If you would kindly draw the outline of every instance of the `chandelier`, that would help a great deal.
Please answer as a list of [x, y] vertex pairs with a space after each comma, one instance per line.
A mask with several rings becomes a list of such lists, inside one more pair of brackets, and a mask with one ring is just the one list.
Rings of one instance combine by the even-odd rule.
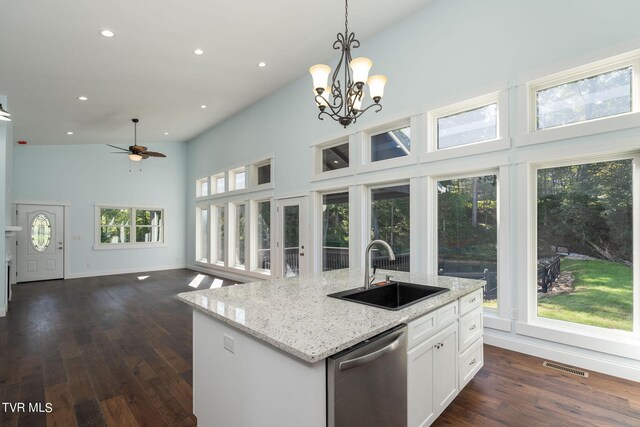
[[[309, 71], [313, 79], [315, 100], [319, 111], [318, 117], [321, 121], [325, 115], [338, 122], [346, 128], [349, 124], [354, 123], [363, 113], [372, 108], [378, 113], [382, 108], [380, 101], [383, 95], [387, 77], [383, 75], [376, 75], [368, 77], [369, 71], [373, 64], [370, 59], [363, 57], [352, 59], [351, 50], [359, 47], [360, 43], [355, 37], [355, 33], [349, 33], [348, 26], [348, 0], [345, 0], [345, 34], [337, 33], [337, 39], [332, 46], [336, 50], [341, 50], [341, 57], [332, 75], [331, 85], [327, 84], [331, 68], [324, 64], [318, 64], [310, 67]], [[368, 87], [370, 96], [374, 103], [364, 108], [362, 106], [365, 95], [365, 82]]]

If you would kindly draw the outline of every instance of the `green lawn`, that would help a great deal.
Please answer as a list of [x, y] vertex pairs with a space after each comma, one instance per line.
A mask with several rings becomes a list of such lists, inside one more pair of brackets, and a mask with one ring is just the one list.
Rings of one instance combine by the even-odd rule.
[[623, 265], [611, 262], [598, 260], [581, 260], [561, 259], [561, 271], [572, 271], [575, 279], [574, 286], [574, 292], [567, 294], [562, 294], [552, 297], [538, 299], [538, 316], [548, 318], [601, 327], [628, 331], [632, 331], [633, 295], [633, 288], [632, 269]]

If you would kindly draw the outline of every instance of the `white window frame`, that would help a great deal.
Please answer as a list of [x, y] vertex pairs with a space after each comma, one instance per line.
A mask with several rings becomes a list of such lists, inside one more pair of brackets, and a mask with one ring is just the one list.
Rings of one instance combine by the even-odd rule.
[[[410, 226], [409, 230], [410, 240], [410, 268], [409, 272], [418, 272], [418, 266], [417, 254], [418, 244], [418, 225], [419, 221], [416, 216], [417, 212], [417, 182], [415, 178], [393, 181], [377, 182], [365, 186], [366, 210], [365, 214], [360, 216], [365, 222], [361, 226], [361, 234], [362, 238], [361, 247], [365, 249], [371, 240], [372, 216], [372, 190], [377, 189], [400, 186], [409, 186], [410, 192], [409, 198], [410, 206]], [[364, 253], [361, 262], [363, 268], [365, 260]], [[350, 265], [354, 264], [350, 258]]]
[[[229, 216], [227, 219], [227, 231], [230, 233], [231, 239], [227, 240], [227, 266], [228, 266], [236, 270], [248, 271], [249, 269], [250, 242], [248, 238], [249, 226], [248, 220], [250, 217], [250, 204], [247, 199], [227, 204]], [[244, 215], [245, 219], [244, 240], [245, 244], [244, 257], [244, 264], [236, 264], [236, 248], [237, 244], [236, 240], [237, 220], [237, 210], [240, 205], [244, 205], [245, 209]]]
[[[526, 249], [521, 251], [519, 263], [526, 266], [526, 289], [519, 301], [519, 313], [515, 331], [520, 334], [601, 352], [606, 345], [606, 353], [640, 361], [640, 216], [637, 212], [640, 208], [640, 155], [637, 151], [624, 154], [577, 156], [555, 161], [523, 163], [519, 165], [518, 175], [519, 191], [523, 196], [518, 206], [518, 218], [522, 219], [518, 237], [520, 241], [526, 242]], [[633, 332], [615, 330], [551, 319], [537, 317], [537, 291], [534, 285], [537, 281], [537, 170], [543, 168], [549, 168], [599, 162], [615, 161], [625, 159], [634, 159], [633, 172], [633, 275], [634, 285], [633, 308]]]
[[[196, 198], [205, 197], [210, 196], [212, 192], [211, 193], [211, 188], [210, 184], [209, 177], [205, 177], [207, 178], [203, 178], [196, 180]], [[207, 183], [207, 187], [208, 191], [207, 194], [202, 194], [202, 184], [205, 184], [203, 183]]]
[[[419, 157], [420, 147], [420, 141], [422, 137], [419, 121], [419, 116], [413, 116], [393, 121], [382, 125], [366, 129], [361, 135], [362, 148], [361, 171], [366, 172], [403, 166], [415, 163]], [[371, 147], [373, 136], [394, 130], [402, 129], [408, 127], [410, 128], [411, 147], [409, 153], [405, 156], [376, 161], [371, 161], [371, 156], [372, 152]]]
[[[203, 205], [201, 206], [196, 206], [196, 234], [195, 245], [196, 243], [195, 252], [195, 262], [205, 264], [211, 262], [212, 258], [212, 254], [211, 239], [210, 237], [212, 233], [211, 227], [212, 221], [212, 206]], [[202, 237], [202, 229], [201, 212], [208, 209], [208, 221], [209, 233], [205, 238], [209, 240], [209, 253], [207, 258], [203, 260], [201, 251]]]
[[[426, 115], [427, 125], [427, 151], [421, 155], [421, 162], [434, 161], [473, 155], [510, 148], [509, 129], [509, 117], [508, 90], [506, 88], [427, 111]], [[496, 138], [447, 148], [438, 148], [438, 119], [480, 108], [492, 104], [497, 104], [497, 121]]]
[[510, 282], [511, 250], [509, 246], [510, 224], [510, 188], [509, 181], [510, 177], [508, 164], [488, 169], [469, 170], [461, 173], [432, 175], [427, 177], [427, 203], [434, 208], [429, 213], [429, 206], [426, 206], [429, 218], [426, 228], [427, 232], [427, 238], [423, 251], [426, 251], [427, 263], [427, 269], [430, 274], [438, 274], [438, 200], [437, 181], [471, 178], [480, 176], [495, 175], [497, 180], [496, 186], [497, 216], [496, 234], [497, 254], [497, 276], [498, 284], [497, 297], [498, 305], [497, 309], [483, 307], [484, 326], [489, 328], [506, 331], [511, 331], [509, 290]]
[[[274, 260], [273, 256], [275, 252], [273, 243], [274, 231], [274, 202], [272, 198], [265, 199], [249, 200], [250, 209], [249, 234], [249, 239], [251, 250], [248, 264], [252, 272], [269, 276], [271, 275], [271, 270], [259, 268], [257, 267], [258, 261], [258, 252], [259, 248], [258, 241], [258, 218], [259, 212], [258, 205], [261, 203], [270, 202], [270, 253], [271, 265], [273, 265]], [[247, 239], [245, 236], [245, 248], [246, 246]]]
[[[227, 175], [228, 177], [228, 191], [243, 191], [249, 189], [249, 179], [246, 166], [243, 166], [230, 170]], [[236, 175], [240, 174], [244, 172], [245, 182], [243, 188], [236, 188]]]
[[342, 187], [315, 193], [318, 196], [316, 205], [319, 210], [316, 221], [317, 227], [317, 236], [314, 240], [316, 243], [316, 249], [315, 253], [318, 254], [318, 271], [323, 271], [323, 236], [322, 232], [323, 226], [323, 213], [322, 209], [323, 205], [323, 196], [327, 195], [343, 193], [348, 193], [349, 204], [349, 245], [347, 249], [349, 256], [349, 262], [348, 269], [355, 265], [352, 254], [353, 243], [352, 232], [355, 226], [351, 223], [354, 216], [352, 212], [356, 207], [352, 200], [352, 192], [350, 187]]
[[[94, 226], [95, 230], [94, 235], [94, 243], [93, 250], [131, 249], [153, 248], [166, 247], [167, 236], [166, 223], [166, 208], [160, 207], [132, 207], [125, 204], [116, 205], [104, 204], [96, 204], [95, 209]], [[101, 210], [104, 209], [130, 209], [130, 239], [135, 240], [125, 243], [101, 243]], [[161, 242], [135, 242], [136, 222], [136, 212], [139, 210], [148, 211], [161, 211], [162, 223], [160, 227], [162, 238]]]
[[[245, 176], [245, 188], [251, 188], [256, 190], [264, 188], [269, 188], [273, 187], [273, 162], [271, 158], [265, 160], [251, 164], [248, 168], [247, 174]], [[258, 169], [268, 165], [271, 167], [270, 172], [270, 178], [269, 182], [258, 184]], [[250, 177], [250, 181], [246, 179]]]
[[[222, 173], [216, 174], [212, 176], [211, 175], [210, 190], [210, 195], [217, 195], [226, 193], [228, 188], [228, 179], [226, 179], [226, 173], [224, 172]], [[223, 191], [219, 192], [218, 191], [218, 182], [219, 180], [223, 180], [225, 184], [224, 187]]]
[[[516, 141], [516, 145], [523, 146], [548, 142], [625, 129], [640, 126], [640, 50], [637, 50], [564, 70], [526, 81], [520, 84], [518, 93], [519, 105], [519, 124], [520, 134]], [[544, 89], [628, 67], [633, 68], [632, 81], [632, 107], [630, 112], [537, 130], [536, 101], [536, 92]]]
[[[311, 145], [311, 167], [312, 173], [311, 180], [312, 182], [322, 180], [348, 176], [353, 175], [355, 171], [355, 162], [357, 164], [355, 148], [355, 139], [353, 134], [338, 138], [336, 138]], [[349, 166], [344, 168], [327, 171], [323, 171], [322, 156], [324, 150], [334, 147], [339, 146], [347, 143], [349, 147]]]

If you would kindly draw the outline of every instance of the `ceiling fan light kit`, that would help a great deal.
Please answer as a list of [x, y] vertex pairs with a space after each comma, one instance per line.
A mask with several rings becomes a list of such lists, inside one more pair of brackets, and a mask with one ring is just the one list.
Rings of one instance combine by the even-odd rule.
[[[355, 37], [355, 33], [348, 31], [348, 0], [345, 0], [345, 33], [337, 33], [337, 39], [332, 46], [336, 50], [341, 50], [341, 56], [332, 77], [330, 86], [328, 80], [332, 68], [324, 64], [318, 64], [310, 67], [309, 71], [313, 79], [313, 85], [316, 104], [319, 110], [318, 118], [322, 121], [325, 114], [342, 125], [346, 128], [349, 124], [354, 123], [363, 113], [372, 108], [378, 113], [382, 108], [380, 102], [384, 93], [384, 87], [387, 81], [387, 77], [382, 75], [367, 76], [374, 63], [370, 59], [363, 57], [352, 59], [351, 50], [360, 47], [360, 43]], [[361, 107], [366, 94], [364, 88], [366, 83], [368, 87], [370, 96], [374, 103], [365, 108]], [[343, 82], [339, 81], [340, 77], [343, 77]]]
[[136, 117], [132, 121], [134, 125], [134, 145], [128, 147], [128, 149], [109, 144], [106, 144], [111, 147], [122, 151], [113, 154], [128, 154], [128, 158], [132, 161], [139, 162], [144, 159], [151, 157], [166, 157], [166, 155], [158, 152], [148, 151], [146, 147], [137, 145], [137, 125], [139, 121]]

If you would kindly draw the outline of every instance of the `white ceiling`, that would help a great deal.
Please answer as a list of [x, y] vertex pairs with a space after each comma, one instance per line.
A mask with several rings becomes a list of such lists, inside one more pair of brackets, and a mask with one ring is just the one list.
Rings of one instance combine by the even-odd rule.
[[[306, 73], [311, 64], [328, 61], [335, 55], [332, 46], [336, 33], [344, 29], [344, 1], [266, 0], [231, 1], [217, 0], [55, 0], [0, 0], [0, 94], [7, 96], [14, 127], [14, 140], [26, 140], [30, 144], [108, 143], [130, 145], [132, 137], [131, 117], [139, 117], [139, 143], [185, 141]], [[361, 41], [425, 6], [431, 0], [351, 0], [349, 7], [349, 27]], [[99, 30], [110, 28], [116, 36], [110, 39], [100, 36]], [[197, 48], [205, 49], [205, 55], [197, 56], [192, 52]], [[267, 62], [267, 68], [258, 68], [259, 61]], [[77, 96], [88, 96], [88, 101], [77, 101]]]

